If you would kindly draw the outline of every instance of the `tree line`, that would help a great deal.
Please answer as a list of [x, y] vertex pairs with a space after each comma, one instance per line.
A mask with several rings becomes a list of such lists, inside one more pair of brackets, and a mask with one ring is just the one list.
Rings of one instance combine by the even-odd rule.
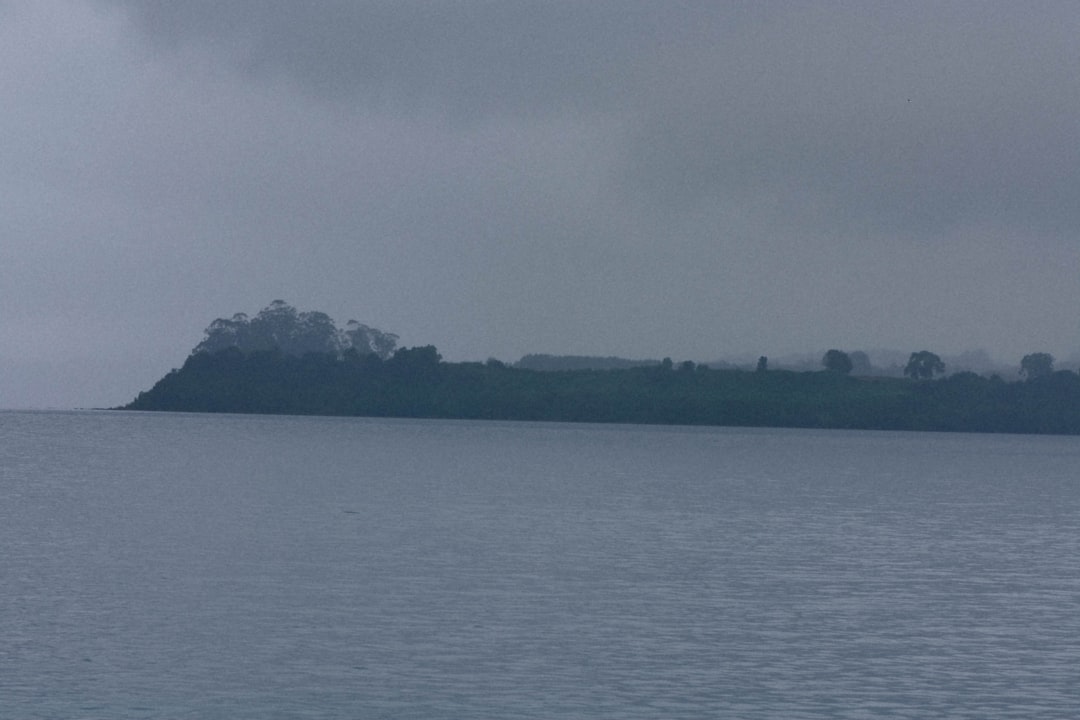
[[[924, 350], [911, 353], [907, 363], [903, 370], [903, 376], [917, 380], [927, 380], [945, 373], [946, 367], [940, 356], [929, 351]], [[1038, 352], [1025, 355], [1021, 360], [1019, 372], [1021, 377], [1030, 380], [1051, 375], [1054, 371], [1054, 358], [1050, 353]], [[859, 363], [862, 367], [869, 368], [869, 361], [864, 352], [857, 351], [850, 354], [836, 349], [829, 349], [822, 358], [821, 365], [827, 370], [842, 374], [851, 374], [855, 367], [855, 357], [860, 356], [866, 358]], [[767, 358], [763, 357], [758, 360], [758, 371], [766, 368]]]
[[434, 346], [399, 349], [387, 359], [349, 349], [340, 356], [330, 353], [285, 354], [279, 349], [245, 352], [235, 347], [195, 354], [124, 408], [129, 410], [338, 415], [398, 417], [866, 429], [1080, 434], [1080, 376], [1070, 371], [1056, 371], [1015, 382], [964, 372], [936, 379], [862, 378], [828, 369], [819, 372], [718, 370], [688, 362], [621, 369], [546, 372], [513, 367], [497, 361], [445, 363]]
[[821, 371], [774, 370], [762, 356], [753, 371], [736, 368], [715, 369], [688, 361], [628, 362], [606, 357], [604, 369], [546, 370], [553, 358], [535, 355], [533, 366], [510, 366], [498, 361], [446, 363], [433, 345], [396, 349], [397, 336], [351, 321], [341, 329], [324, 313], [301, 313], [279, 299], [250, 319], [242, 314], [214, 321], [181, 368], [172, 371], [123, 409], [180, 411], [705, 425], [1080, 434], [1080, 374], [1055, 370], [1049, 353], [1029, 353], [1021, 362], [1022, 381], [1010, 382], [965, 371], [942, 377], [947, 367], [937, 354], [924, 350], [911, 353], [902, 377], [860, 376], [858, 370], [871, 367], [865, 353], [828, 350], [821, 359]]

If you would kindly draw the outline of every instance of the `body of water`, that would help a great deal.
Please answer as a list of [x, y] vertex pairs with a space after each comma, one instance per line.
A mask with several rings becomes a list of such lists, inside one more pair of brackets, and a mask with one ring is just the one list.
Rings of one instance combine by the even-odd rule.
[[0, 718], [784, 718], [1073, 718], [1080, 708], [1080, 438], [90, 412], [0, 412]]

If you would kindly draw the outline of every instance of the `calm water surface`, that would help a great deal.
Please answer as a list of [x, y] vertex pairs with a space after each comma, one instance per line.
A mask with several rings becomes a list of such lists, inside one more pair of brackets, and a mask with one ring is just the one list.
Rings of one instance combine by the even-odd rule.
[[0, 412], [0, 718], [982, 718], [1076, 718], [1080, 702], [1080, 438], [525, 424], [164, 414]]

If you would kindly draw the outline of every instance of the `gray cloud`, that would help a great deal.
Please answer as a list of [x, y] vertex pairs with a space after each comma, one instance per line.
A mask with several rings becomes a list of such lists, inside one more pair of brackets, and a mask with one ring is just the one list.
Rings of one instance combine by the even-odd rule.
[[[670, 98], [649, 99], [651, 107], [663, 107], [637, 139], [636, 175], [650, 196], [667, 188], [679, 199], [727, 197], [767, 191], [794, 199], [793, 219], [802, 224], [815, 209], [831, 231], [846, 224], [859, 231], [942, 233], [966, 223], [993, 219], [1004, 224], [1048, 230], [1077, 228], [1076, 182], [1077, 82], [1072, 78], [1077, 56], [1070, 37], [1077, 24], [1068, 7], [1039, 16], [1019, 7], [1001, 5], [924, 7], [915, 12], [906, 5], [841, 12], [802, 8], [773, 18], [704, 59], [692, 89], [678, 88]], [[799, 202], [812, 207], [799, 214]]]
[[855, 4], [774, 4], [768, 11], [737, 5], [639, 3], [383, 3], [207, 2], [123, 3], [149, 38], [167, 48], [200, 47], [254, 76], [285, 76], [304, 92], [329, 100], [346, 99], [374, 112], [446, 114], [455, 122], [483, 122], [510, 116], [522, 120], [554, 114], [613, 113], [631, 127], [625, 169], [649, 196], [681, 206], [695, 197], [738, 196], [759, 185], [784, 194], [803, 195], [842, 214], [853, 209], [889, 228], [945, 229], [971, 215], [984, 219], [987, 213], [1051, 228], [1076, 225], [1077, 150], [1076, 11], [1067, 4], [1041, 5], [1036, 11], [1008, 3], [916, 4], [870, 8]]
[[[553, 352], [708, 359], [729, 353], [772, 354], [829, 347], [958, 350], [981, 346], [1009, 361], [1036, 349], [1067, 355], [1076, 349], [1080, 212], [1076, 33], [1080, 12], [1069, 3], [759, 4], [604, 2], [589, 3], [190, 2], [24, 0], [0, 5], [0, 233], [0, 367], [21, 368], [19, 389], [0, 380], [0, 404], [119, 404], [182, 360], [213, 317], [257, 309], [275, 298], [397, 332], [405, 345], [433, 343], [452, 360]], [[123, 367], [123, 381], [68, 382], [82, 365]], [[42, 369], [56, 347], [63, 347], [64, 370]], [[40, 377], [65, 375], [50, 391]]]
[[532, 114], [581, 109], [612, 101], [612, 96], [632, 90], [619, 77], [645, 57], [666, 32], [691, 23], [703, 12], [670, 12], [673, 6], [622, 2], [618, 7], [586, 3], [514, 3], [468, 2], [424, 3], [330, 1], [317, 4], [248, 0], [226, 3], [198, 0], [182, 3], [121, 2], [137, 25], [156, 46], [177, 51], [191, 46], [208, 51], [252, 75], [286, 77], [305, 92], [331, 100], [344, 97], [387, 112], [448, 112], [477, 120], [495, 113]]

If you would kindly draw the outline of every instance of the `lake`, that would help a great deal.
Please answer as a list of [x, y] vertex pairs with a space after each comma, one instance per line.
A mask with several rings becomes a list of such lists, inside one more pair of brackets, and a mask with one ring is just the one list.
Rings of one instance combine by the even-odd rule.
[[1071, 718], [1080, 708], [1080, 438], [1060, 437], [95, 412], [1, 412], [0, 422], [0, 718], [786, 718]]

